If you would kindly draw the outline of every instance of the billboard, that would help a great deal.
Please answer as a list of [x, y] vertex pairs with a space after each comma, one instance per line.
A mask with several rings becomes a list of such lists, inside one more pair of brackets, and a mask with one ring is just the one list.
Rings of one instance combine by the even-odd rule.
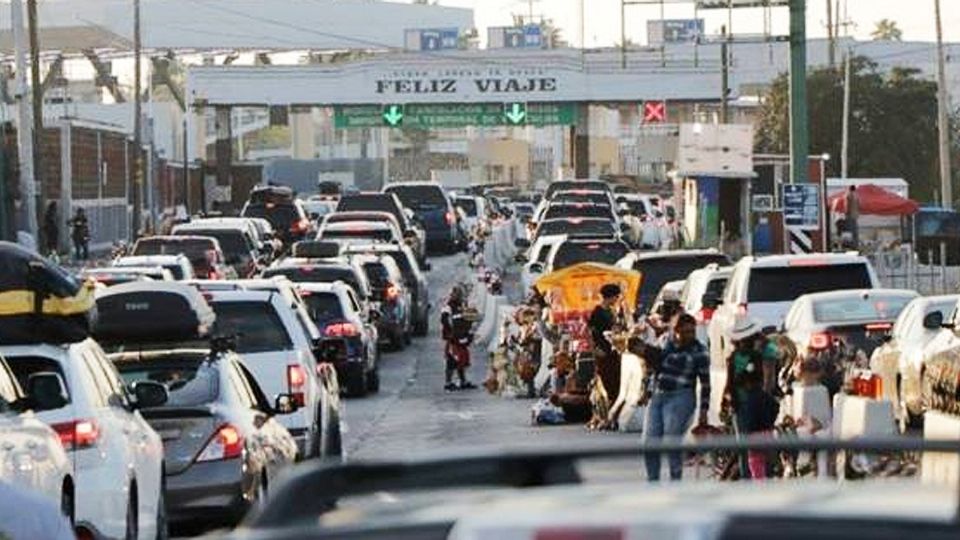
[[649, 21], [647, 24], [648, 42], [651, 45], [661, 45], [667, 43], [674, 43], [691, 42], [695, 41], [704, 34], [704, 19], [666, 19]]
[[405, 33], [405, 42], [407, 50], [420, 51], [436, 51], [458, 49], [459, 45], [459, 30], [456, 28], [442, 28], [440, 29], [408, 29]]
[[510, 27], [492, 27], [488, 28], [488, 34], [487, 47], [491, 49], [498, 49], [502, 48], [515, 49], [543, 49], [546, 45], [541, 25], [526, 25], [521, 27], [514, 26]]

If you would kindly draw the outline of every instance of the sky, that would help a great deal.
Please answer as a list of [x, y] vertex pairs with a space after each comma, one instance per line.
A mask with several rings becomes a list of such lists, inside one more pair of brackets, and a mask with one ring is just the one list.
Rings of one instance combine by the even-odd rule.
[[[585, 39], [587, 47], [612, 45], [620, 40], [620, 0], [533, 0], [533, 12], [552, 19], [562, 27], [564, 37], [574, 46], [580, 45], [580, 3], [585, 3]], [[867, 39], [876, 22], [884, 18], [896, 21], [903, 33], [904, 40], [935, 41], [934, 0], [846, 0], [849, 20], [856, 25], [849, 30], [856, 38]], [[438, 0], [439, 5], [474, 8], [475, 23], [484, 39], [486, 34], [483, 29], [489, 26], [505, 26], [511, 24], [511, 13], [529, 13], [529, 0]], [[660, 6], [627, 6], [627, 34], [635, 43], [646, 43], [646, 20], [660, 18]], [[960, 0], [941, 0], [945, 41], [960, 42]], [[808, 0], [807, 31], [811, 37], [826, 37], [826, 0]], [[734, 11], [733, 31], [758, 34], [762, 32], [762, 10], [742, 9]], [[692, 3], [687, 5], [665, 5], [665, 18], [692, 18], [694, 14]], [[727, 12], [705, 16], [707, 34], [719, 33], [720, 25], [727, 23]], [[774, 32], [786, 34], [788, 28], [788, 13], [785, 7], [774, 10]]]

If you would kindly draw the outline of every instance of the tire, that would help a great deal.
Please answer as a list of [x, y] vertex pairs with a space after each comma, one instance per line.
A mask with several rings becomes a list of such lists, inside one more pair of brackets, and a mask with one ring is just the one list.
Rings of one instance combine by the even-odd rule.
[[372, 393], [378, 393], [380, 389], [380, 382], [379, 369], [375, 367], [367, 376], [367, 390]]
[[138, 500], [136, 490], [136, 484], [132, 484], [130, 494], [128, 500], [125, 521], [126, 522], [124, 540], [137, 540], [139, 531]]

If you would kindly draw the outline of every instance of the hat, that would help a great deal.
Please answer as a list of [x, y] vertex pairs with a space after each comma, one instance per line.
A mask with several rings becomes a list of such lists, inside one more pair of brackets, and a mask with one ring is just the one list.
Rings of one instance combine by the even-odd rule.
[[738, 320], [729, 334], [730, 340], [735, 342], [743, 340], [750, 337], [758, 335], [762, 332], [762, 328], [759, 322], [755, 319], [741, 319], [743, 320]]
[[604, 299], [615, 298], [621, 294], [621, 289], [619, 285], [613, 284], [608, 284], [601, 287], [600, 291], [601, 295]]

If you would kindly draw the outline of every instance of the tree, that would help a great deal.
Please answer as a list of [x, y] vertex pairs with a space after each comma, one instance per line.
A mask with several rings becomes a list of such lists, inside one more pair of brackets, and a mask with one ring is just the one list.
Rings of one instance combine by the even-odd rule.
[[902, 41], [903, 37], [903, 34], [895, 21], [884, 18], [877, 22], [874, 30], [871, 34], [872, 39], [878, 41]]
[[[931, 201], [938, 183], [937, 118], [936, 84], [918, 77], [919, 72], [911, 68], [895, 68], [884, 74], [869, 59], [858, 57], [851, 60], [851, 97], [849, 171], [850, 177], [904, 177], [911, 186], [911, 196], [920, 200]], [[835, 69], [823, 67], [808, 74], [808, 92], [811, 156], [827, 153], [835, 158], [828, 163], [828, 174], [836, 176], [840, 170], [843, 105], [843, 73]], [[783, 154], [789, 153], [789, 78], [784, 74], [775, 80], [762, 105], [755, 143], [757, 152]]]

